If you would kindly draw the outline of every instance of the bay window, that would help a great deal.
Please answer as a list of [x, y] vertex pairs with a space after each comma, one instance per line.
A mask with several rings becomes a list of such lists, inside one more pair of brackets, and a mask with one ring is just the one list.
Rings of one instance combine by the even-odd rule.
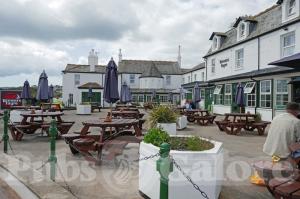
[[271, 89], [272, 85], [271, 84], [271, 80], [264, 80], [260, 82], [260, 107], [265, 108], [270, 108], [272, 107], [271, 103], [272, 105], [271, 93]]

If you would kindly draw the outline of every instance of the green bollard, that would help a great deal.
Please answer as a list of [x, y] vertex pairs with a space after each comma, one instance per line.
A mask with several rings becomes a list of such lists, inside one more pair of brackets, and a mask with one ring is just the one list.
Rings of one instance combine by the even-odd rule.
[[4, 149], [4, 153], [7, 153], [8, 147], [9, 136], [8, 135], [8, 121], [9, 117], [8, 115], [8, 111], [6, 111], [8, 110], [4, 111], [4, 118], [3, 116], [4, 124], [4, 131], [3, 135]]
[[157, 170], [160, 174], [160, 199], [168, 199], [168, 186], [169, 178], [168, 178], [170, 173], [173, 172], [173, 163], [169, 156], [170, 150], [170, 144], [166, 143], [163, 143], [160, 148], [160, 157], [157, 161], [156, 166], [157, 166]]
[[51, 123], [49, 130], [50, 134], [50, 155], [49, 159], [50, 165], [50, 179], [53, 181], [55, 181], [56, 171], [56, 165], [57, 161], [56, 152], [56, 144], [57, 132], [56, 121], [54, 120], [52, 120]]

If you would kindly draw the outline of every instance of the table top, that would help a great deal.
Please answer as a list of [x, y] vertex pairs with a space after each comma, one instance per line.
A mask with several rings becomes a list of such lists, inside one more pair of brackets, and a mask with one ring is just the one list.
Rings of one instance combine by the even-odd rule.
[[245, 117], [255, 117], [256, 115], [255, 114], [247, 113], [225, 113], [225, 116], [230, 116]]
[[188, 110], [188, 109], [184, 111], [189, 112], [208, 112], [208, 110], [198, 109], [194, 109]]
[[37, 110], [42, 108], [39, 106], [13, 106], [9, 109], [15, 110], [26, 109], [24, 110], [33, 109]]
[[23, 116], [30, 117], [50, 117], [61, 116], [65, 113], [61, 112], [45, 112], [31, 113], [30, 111], [26, 113], [22, 113], [19, 115]]
[[119, 108], [123, 107], [126, 108], [136, 108], [136, 106], [134, 105], [127, 105], [121, 104], [117, 104], [116, 107]]
[[139, 122], [138, 120], [134, 119], [115, 119], [113, 118], [111, 122], [106, 122], [104, 117], [99, 119], [90, 120], [83, 122], [83, 125], [95, 126], [100, 127], [110, 127], [125, 126], [134, 124], [138, 124]]
[[139, 114], [139, 112], [137, 111], [122, 111], [118, 110], [116, 111], [112, 111], [112, 114]]

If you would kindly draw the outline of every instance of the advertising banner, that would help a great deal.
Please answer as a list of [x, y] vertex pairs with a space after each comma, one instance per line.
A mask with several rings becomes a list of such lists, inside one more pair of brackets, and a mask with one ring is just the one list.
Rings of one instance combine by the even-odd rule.
[[12, 106], [20, 106], [22, 105], [22, 101], [20, 97], [21, 95], [21, 91], [1, 91], [0, 93], [1, 105], [1, 109], [8, 109]]

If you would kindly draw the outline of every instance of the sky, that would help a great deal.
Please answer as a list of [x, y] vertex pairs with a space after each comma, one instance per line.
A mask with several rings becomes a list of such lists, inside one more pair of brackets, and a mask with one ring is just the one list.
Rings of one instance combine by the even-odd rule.
[[90, 50], [95, 49], [99, 54], [99, 64], [107, 64], [111, 57], [118, 61], [118, 50], [122, 49], [123, 59], [170, 60], [177, 60], [178, 50], [178, 45], [182, 45], [182, 67], [190, 68], [202, 62], [202, 58], [210, 48], [211, 44], [209, 38], [212, 32], [225, 32], [230, 29], [236, 18], [243, 15], [254, 15], [277, 3], [276, 0], [154, 0], [39, 0], [0, 0], [0, 87], [15, 86], [21, 86], [26, 79], [33, 85], [37, 84], [39, 75], [44, 69], [48, 75], [49, 83], [56, 85], [62, 83], [62, 71], [67, 63], [80, 64], [87, 64], [87, 57]]

